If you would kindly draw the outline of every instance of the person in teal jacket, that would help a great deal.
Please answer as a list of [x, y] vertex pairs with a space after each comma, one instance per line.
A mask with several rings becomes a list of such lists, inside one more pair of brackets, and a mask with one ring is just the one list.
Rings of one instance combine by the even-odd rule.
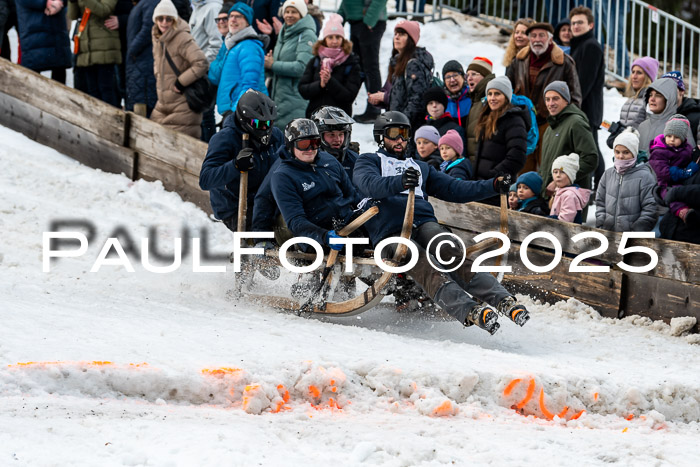
[[317, 39], [316, 28], [313, 18], [309, 16], [304, 0], [286, 0], [282, 7], [283, 12], [284, 24], [280, 32], [273, 52], [268, 53], [265, 59], [265, 69], [270, 72], [271, 82], [269, 86], [270, 95], [278, 107], [278, 117], [274, 123], [279, 129], [284, 129], [289, 122], [296, 118], [304, 118], [308, 101], [301, 96], [298, 89], [298, 83], [303, 74], [307, 64], [313, 57], [311, 48]]
[[239, 99], [248, 89], [253, 89], [268, 95], [264, 80], [264, 50], [269, 40], [268, 36], [256, 32], [251, 24], [253, 20], [253, 9], [244, 3], [240, 2], [233, 5], [229, 11], [229, 31], [217, 56], [210, 66], [208, 76], [211, 82], [218, 86], [216, 101], [218, 113], [224, 116], [235, 109]]

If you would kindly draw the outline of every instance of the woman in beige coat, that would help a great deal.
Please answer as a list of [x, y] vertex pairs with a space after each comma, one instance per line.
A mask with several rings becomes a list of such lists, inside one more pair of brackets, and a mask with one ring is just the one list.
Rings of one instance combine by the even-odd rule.
[[[154, 64], [158, 100], [150, 118], [167, 127], [200, 139], [202, 115], [195, 113], [190, 109], [182, 92], [184, 88], [207, 74], [208, 68], [207, 59], [192, 37], [187, 22], [178, 17], [176, 8], [170, 0], [161, 0], [154, 10], [152, 35]], [[181, 74], [178, 77], [165, 56], [166, 47], [170, 57]]]

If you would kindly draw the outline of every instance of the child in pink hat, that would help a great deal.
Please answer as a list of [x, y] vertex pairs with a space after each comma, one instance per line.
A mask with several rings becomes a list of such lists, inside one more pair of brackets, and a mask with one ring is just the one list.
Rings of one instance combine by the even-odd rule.
[[470, 162], [462, 156], [464, 144], [462, 139], [458, 132], [454, 130], [449, 130], [440, 138], [439, 143], [440, 154], [443, 160], [440, 170], [455, 178], [463, 180], [470, 180], [472, 175], [472, 171]]

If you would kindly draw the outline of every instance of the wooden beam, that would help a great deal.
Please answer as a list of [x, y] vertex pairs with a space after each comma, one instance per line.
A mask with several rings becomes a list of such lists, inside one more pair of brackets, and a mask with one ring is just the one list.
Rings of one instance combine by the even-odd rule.
[[84, 131], [97, 135], [102, 139], [121, 146], [124, 140], [124, 123], [125, 115], [122, 110], [74, 89], [70, 88], [19, 65], [13, 63], [5, 59], [0, 59], [0, 92], [13, 97], [24, 103], [28, 104], [56, 117], [62, 121], [70, 123]]
[[[538, 231], [551, 233], [558, 239], [565, 252], [576, 255], [589, 251], [598, 246], [599, 242], [593, 239], [574, 243], [570, 239], [581, 232], [599, 232], [609, 241], [608, 250], [595, 258], [609, 264], [615, 264], [623, 260], [617, 249], [621, 244], [622, 234], [564, 222], [530, 214], [513, 211], [509, 213], [509, 237], [513, 243], [521, 243], [530, 234]], [[645, 239], [630, 241], [628, 246], [645, 246], [653, 250], [658, 254], [659, 260], [657, 267], [646, 274], [679, 281], [700, 284], [700, 245], [657, 239]], [[431, 202], [434, 208], [438, 221], [451, 228], [476, 233], [498, 230], [499, 216], [499, 208], [479, 203], [468, 203], [464, 204], [450, 203], [432, 198]], [[633, 265], [640, 265], [648, 262], [648, 255], [636, 254], [626, 258], [626, 263]], [[552, 246], [550, 242], [544, 239], [536, 239], [530, 245], [551, 250]]]
[[32, 140], [52, 148], [88, 166], [112, 173], [122, 173], [133, 179], [134, 159], [134, 151], [111, 142], [55, 116], [50, 114], [7, 94], [0, 93], [0, 124], [22, 133]]

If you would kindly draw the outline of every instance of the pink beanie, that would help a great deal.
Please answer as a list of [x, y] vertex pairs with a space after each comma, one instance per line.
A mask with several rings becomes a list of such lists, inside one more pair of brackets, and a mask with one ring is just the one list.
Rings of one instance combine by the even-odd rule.
[[397, 23], [394, 30], [401, 29], [405, 31], [412, 39], [417, 46], [420, 38], [420, 24], [416, 21], [408, 21], [404, 20]]
[[655, 58], [648, 56], [637, 58], [632, 64], [632, 67], [639, 66], [649, 77], [652, 82], [656, 80], [659, 68], [659, 62]]
[[321, 40], [325, 39], [328, 35], [337, 35], [341, 36], [345, 39], [345, 32], [343, 26], [343, 20], [342, 16], [336, 13], [331, 13], [326, 21], [322, 30]]
[[458, 156], [461, 157], [463, 152], [463, 141], [461, 136], [456, 130], [452, 129], [447, 131], [440, 139], [438, 145], [440, 146], [444, 144], [454, 149]]

